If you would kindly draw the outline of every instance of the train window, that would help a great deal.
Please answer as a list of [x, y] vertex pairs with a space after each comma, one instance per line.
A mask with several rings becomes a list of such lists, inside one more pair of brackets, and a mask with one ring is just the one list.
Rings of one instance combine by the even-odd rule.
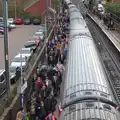
[[73, 105], [69, 107], [69, 112], [77, 110], [76, 109], [76, 105]]
[[111, 110], [111, 109], [110, 105], [106, 104], [105, 104], [102, 106], [106, 109]]
[[91, 95], [93, 93], [91, 92], [86, 92], [83, 94], [87, 95]]
[[100, 93], [100, 95], [107, 98], [107, 95], [103, 93]]
[[95, 104], [91, 102], [87, 102], [86, 105], [87, 108], [93, 107], [94, 105]]

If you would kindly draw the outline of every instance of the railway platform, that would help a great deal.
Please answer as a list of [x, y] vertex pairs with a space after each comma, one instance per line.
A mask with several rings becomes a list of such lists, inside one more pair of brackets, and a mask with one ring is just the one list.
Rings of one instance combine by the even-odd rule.
[[98, 25], [105, 34], [110, 40], [112, 42], [119, 52], [120, 52], [120, 33], [119, 33], [115, 30], [107, 30], [107, 26], [105, 24], [104, 26], [103, 20], [101, 20], [96, 16], [91, 13], [86, 14]]

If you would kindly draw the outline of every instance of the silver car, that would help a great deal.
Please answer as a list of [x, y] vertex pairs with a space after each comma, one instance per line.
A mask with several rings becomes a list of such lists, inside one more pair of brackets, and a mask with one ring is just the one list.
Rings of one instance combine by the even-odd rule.
[[41, 40], [42, 39], [43, 41], [44, 37], [44, 32], [42, 31], [38, 31], [40, 32], [36, 32], [35, 35], [35, 36], [39, 36]]
[[31, 56], [32, 52], [33, 52], [32, 48], [22, 48], [21, 50], [21, 54], [29, 54], [26, 56]]

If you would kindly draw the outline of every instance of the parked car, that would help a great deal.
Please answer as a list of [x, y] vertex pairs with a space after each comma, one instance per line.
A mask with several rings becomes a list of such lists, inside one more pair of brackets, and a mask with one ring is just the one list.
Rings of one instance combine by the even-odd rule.
[[[8, 31], [11, 31], [12, 29], [10, 25], [8, 23]], [[3, 26], [4, 28], [4, 26], [3, 22], [0, 22], [0, 28], [1, 26], [4, 30]]]
[[6, 91], [6, 81], [5, 70], [4, 69], [0, 69], [0, 96], [4, 94]]
[[8, 18], [8, 22], [9, 24], [13, 24], [14, 22], [14, 18]]
[[25, 48], [32, 48], [30, 49], [35, 50], [38, 45], [39, 44], [35, 41], [27, 41], [24, 45]]
[[11, 23], [8, 23], [8, 26], [13, 29], [16, 28], [16, 25]]
[[39, 31], [35, 33], [35, 36], [39, 36], [41, 40], [44, 40], [44, 36], [45, 38], [44, 33], [43, 31]]
[[31, 20], [29, 19], [25, 19], [24, 21], [24, 25], [30, 25], [31, 24]]
[[40, 25], [40, 23], [41, 23], [39, 19], [34, 19], [33, 21], [33, 25]]
[[[28, 60], [30, 55], [28, 54], [19, 54], [15, 56], [10, 66], [14, 68], [17, 68], [17, 67], [21, 68], [21, 64], [22, 66], [23, 71], [27, 61]], [[14, 71], [16, 69], [12, 70]], [[11, 72], [12, 72], [12, 71], [11, 70]]]
[[3, 17], [0, 17], [0, 22], [3, 22]]
[[44, 29], [46, 24], [41, 24], [40, 26], [44, 27]]
[[45, 32], [45, 27], [40, 26], [39, 30], [37, 31], [41, 32], [41, 31]]
[[11, 64], [9, 68], [10, 70], [10, 79], [11, 79], [10, 83], [13, 84], [16, 82], [16, 66], [11, 66]]
[[36, 41], [37, 40], [41, 41], [41, 38], [38, 36], [34, 36], [34, 35], [28, 40], [32, 41]]
[[23, 20], [20, 18], [16, 18], [14, 21], [15, 24], [18, 25], [22, 25], [23, 24]]
[[32, 50], [32, 48], [22, 48], [21, 50], [21, 54], [28, 54], [30, 57], [33, 51]]
[[4, 34], [4, 28], [2, 27], [0, 27], [0, 33], [3, 34]]

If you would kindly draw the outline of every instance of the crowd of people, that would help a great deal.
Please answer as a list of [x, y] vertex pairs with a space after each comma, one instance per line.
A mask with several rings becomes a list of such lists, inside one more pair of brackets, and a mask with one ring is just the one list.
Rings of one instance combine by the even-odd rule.
[[63, 13], [59, 13], [58, 23], [57, 24], [55, 30], [55, 36], [52, 40], [48, 42], [47, 47], [46, 55], [45, 60], [46, 60], [45, 64], [39, 66], [33, 76], [32, 81], [32, 86], [31, 97], [26, 106], [26, 113], [24, 108], [19, 109], [18, 114], [17, 112], [16, 120], [57, 120], [57, 116], [54, 115], [54, 112], [58, 110], [56, 108], [57, 102], [56, 98], [60, 95], [60, 86], [62, 82], [62, 77], [65, 70], [65, 63], [68, 49], [68, 45], [67, 34], [68, 29], [69, 21], [68, 13], [66, 11]]

